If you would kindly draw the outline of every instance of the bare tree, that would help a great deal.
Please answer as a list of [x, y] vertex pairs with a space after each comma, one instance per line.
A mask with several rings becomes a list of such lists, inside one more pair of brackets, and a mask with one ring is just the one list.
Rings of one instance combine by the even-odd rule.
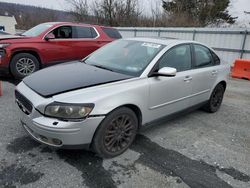
[[100, 1], [95, 1], [92, 6], [92, 11], [94, 15], [97, 19], [99, 23], [103, 24], [107, 24], [111, 26], [127, 26], [136, 25], [137, 22], [139, 18], [140, 13], [139, 9], [139, 5], [137, 0], [98, 0]]
[[139, 5], [138, 0], [126, 0], [125, 11], [125, 18], [126, 18], [125, 22], [125, 26], [134, 25], [134, 26], [137, 25], [138, 21], [140, 17], [141, 13]]
[[87, 20], [89, 15], [89, 8], [88, 1], [86, 0], [66, 0], [70, 5], [71, 3], [72, 9], [71, 11], [74, 17], [77, 22], [83, 22]]

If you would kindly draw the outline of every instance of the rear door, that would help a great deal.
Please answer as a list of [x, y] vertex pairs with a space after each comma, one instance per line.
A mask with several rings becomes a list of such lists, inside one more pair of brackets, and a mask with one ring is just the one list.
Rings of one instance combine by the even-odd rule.
[[77, 59], [81, 59], [87, 56], [102, 46], [100, 44], [98, 41], [100, 36], [96, 29], [94, 27], [84, 26], [74, 26], [73, 29], [74, 33], [73, 37], [75, 42], [74, 41], [73, 47], [74, 45], [74, 53], [77, 58]]
[[188, 107], [190, 100], [189, 96], [191, 95], [192, 89], [192, 80], [191, 69], [192, 65], [191, 54], [191, 46], [188, 44], [183, 44], [178, 46], [171, 49], [164, 54], [156, 66], [154, 72], [164, 67], [171, 67], [177, 69], [177, 73], [175, 77], [166, 77], [162, 76], [154, 77], [149, 78], [150, 92], [149, 103], [149, 107], [151, 119], [156, 119], [182, 110]]
[[193, 105], [198, 104], [204, 102], [209, 99], [210, 95], [210, 92], [216, 81], [218, 75], [220, 60], [217, 55], [208, 48], [202, 45], [198, 44], [194, 44], [192, 45], [193, 57], [193, 66], [192, 75], [193, 79], [192, 92], [192, 96], [193, 96], [190, 101], [190, 105]]

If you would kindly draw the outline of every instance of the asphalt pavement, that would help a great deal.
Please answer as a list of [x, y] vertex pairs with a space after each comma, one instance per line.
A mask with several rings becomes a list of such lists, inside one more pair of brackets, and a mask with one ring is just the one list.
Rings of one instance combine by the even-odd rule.
[[198, 110], [171, 120], [144, 129], [137, 137], [135, 142], [129, 150], [117, 158], [104, 160], [90, 152], [81, 150], [56, 150], [40, 144], [30, 138], [23, 129], [19, 122], [17, 106], [14, 101], [14, 89], [17, 82], [6, 78], [3, 82], [3, 94], [0, 98], [0, 187], [97, 187], [105, 187], [109, 188], [116, 187], [139, 187], [143, 188], [160, 187], [180, 188], [189, 187], [195, 188], [202, 187], [224, 188], [228, 187], [249, 188], [250, 184], [250, 81], [233, 79], [229, 81], [228, 87], [222, 107], [217, 113], [211, 114]]

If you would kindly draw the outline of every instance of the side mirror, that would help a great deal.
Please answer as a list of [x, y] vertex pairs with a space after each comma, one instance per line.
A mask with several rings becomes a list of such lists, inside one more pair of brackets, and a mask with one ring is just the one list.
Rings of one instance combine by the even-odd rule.
[[162, 68], [157, 72], [152, 75], [159, 76], [172, 77], [176, 76], [177, 70], [174, 68], [168, 67], [164, 67]]
[[50, 34], [46, 35], [44, 39], [47, 41], [54, 39], [55, 39], [55, 35], [52, 33], [48, 33]]

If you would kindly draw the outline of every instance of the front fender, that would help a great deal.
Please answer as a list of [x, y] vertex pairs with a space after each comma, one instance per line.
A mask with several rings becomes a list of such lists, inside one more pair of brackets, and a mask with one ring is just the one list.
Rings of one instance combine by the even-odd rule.
[[[135, 78], [137, 79], [128, 80], [89, 88], [76, 91], [74, 91], [56, 96], [52, 97], [54, 101], [68, 103], [93, 103], [95, 106], [93, 110], [90, 115], [105, 115], [117, 108], [128, 104], [137, 106], [141, 110], [142, 116], [146, 117], [145, 116], [148, 107], [148, 103], [149, 87], [148, 81], [145, 77], [145, 79]], [[141, 120], [144, 122], [145, 117]]]

